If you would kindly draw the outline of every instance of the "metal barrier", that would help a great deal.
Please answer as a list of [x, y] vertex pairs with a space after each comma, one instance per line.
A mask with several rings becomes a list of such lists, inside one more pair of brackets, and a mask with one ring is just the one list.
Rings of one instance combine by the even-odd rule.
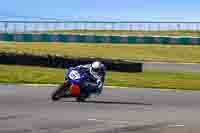
[[187, 30], [192, 31], [200, 31], [200, 22], [152, 22], [132, 21], [0, 21], [0, 32], [8, 33], [25, 32], [40, 32], [49, 31], [70, 30], [105, 30], [103, 31], [110, 30], [115, 31], [119, 30], [130, 31], [179, 31], [183, 30], [183, 31]]

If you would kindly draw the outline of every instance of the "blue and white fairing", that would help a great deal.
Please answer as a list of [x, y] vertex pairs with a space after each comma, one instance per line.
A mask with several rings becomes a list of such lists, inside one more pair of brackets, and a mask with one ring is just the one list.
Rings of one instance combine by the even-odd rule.
[[88, 74], [84, 73], [81, 73], [77, 70], [79, 69], [74, 69], [70, 68], [66, 73], [65, 79], [69, 81], [67, 82], [70, 82], [72, 84], [76, 84], [80, 85], [80, 84], [83, 80], [87, 80], [89, 78]]

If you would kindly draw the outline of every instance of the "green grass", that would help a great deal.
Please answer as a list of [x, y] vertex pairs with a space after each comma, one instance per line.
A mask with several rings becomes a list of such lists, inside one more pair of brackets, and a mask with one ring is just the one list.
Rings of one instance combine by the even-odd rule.
[[[198, 90], [200, 89], [200, 85], [199, 81], [200, 77], [200, 73], [186, 73], [164, 72], [155, 72], [145, 71], [147, 72], [139, 73], [128, 73], [112, 72], [108, 72], [107, 75], [105, 85], [123, 86], [128, 87], [139, 87], [156, 88], [177, 89], [185, 89]], [[0, 82], [3, 83], [23, 83], [52, 84], [58, 84], [63, 82], [64, 78], [65, 69], [60, 69], [41, 67], [22, 66], [18, 65], [0, 65]]]
[[57, 55], [76, 58], [83, 57], [97, 57], [113, 59], [119, 59], [143, 61], [173, 62], [182, 63], [200, 63], [200, 46], [182, 45], [171, 45], [149, 44], [135, 44], [131, 45], [125, 44], [106, 44], [72, 43], [44, 43], [38, 42], [40, 43], [16, 42], [0, 42], [0, 52], [26, 53], [32, 54], [35, 55], [46, 55], [48, 54], [53, 55]]
[[[156, 72], [146, 71], [142, 73], [127, 73], [113, 72], [109, 72], [107, 73], [105, 85], [121, 86], [128, 87], [137, 87], [158, 88], [173, 89], [194, 90], [200, 90], [200, 83], [199, 81], [200, 77], [200, 73], [191, 73], [187, 72], [187, 73], [165, 72]], [[53, 84], [62, 83], [64, 79], [64, 75], [65, 69], [60, 69], [41, 67], [22, 66], [18, 65], [0, 65], [0, 82], [3, 83], [26, 83], [49, 84]]]
[[135, 31], [119, 30], [52, 30], [54, 31], [41, 32], [44, 33], [49, 33], [53, 34], [51, 33], [60, 34], [76, 34], [93, 35], [122, 35], [143, 36], [147, 35], [147, 36], [151, 35], [156, 36], [200, 36], [200, 31], [183, 30], [179, 31], [174, 31], [176, 30], [172, 31]]

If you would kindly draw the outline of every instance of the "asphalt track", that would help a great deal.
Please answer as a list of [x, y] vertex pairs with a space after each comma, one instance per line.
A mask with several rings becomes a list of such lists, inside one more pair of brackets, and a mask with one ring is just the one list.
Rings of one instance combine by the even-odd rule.
[[0, 133], [75, 133], [200, 133], [200, 92], [186, 91], [170, 91], [172, 90], [163, 91], [151, 89], [109, 89], [105, 88], [103, 94], [96, 98], [90, 98], [86, 103], [78, 103], [73, 99], [63, 99], [57, 102], [52, 102], [49, 98], [49, 96], [55, 87], [34, 87], [21, 85], [17, 86], [13, 85], [0, 85]]
[[174, 71], [179, 72], [200, 72], [200, 64], [190, 63], [175, 63], [159, 62], [144, 62], [143, 65], [143, 70], [147, 70], [162, 71], [166, 71], [170, 72]]

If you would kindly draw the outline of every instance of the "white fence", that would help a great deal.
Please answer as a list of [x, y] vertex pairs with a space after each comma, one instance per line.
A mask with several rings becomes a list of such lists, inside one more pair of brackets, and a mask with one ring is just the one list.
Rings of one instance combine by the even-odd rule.
[[119, 22], [112, 21], [108, 22], [104, 21], [0, 21], [0, 32], [9, 32], [13, 33], [18, 32], [39, 32], [43, 31], [68, 30], [117, 30], [138, 31], [178, 31], [185, 30], [196, 31], [200, 31], [200, 22], [141, 22], [136, 22], [123, 21]]

